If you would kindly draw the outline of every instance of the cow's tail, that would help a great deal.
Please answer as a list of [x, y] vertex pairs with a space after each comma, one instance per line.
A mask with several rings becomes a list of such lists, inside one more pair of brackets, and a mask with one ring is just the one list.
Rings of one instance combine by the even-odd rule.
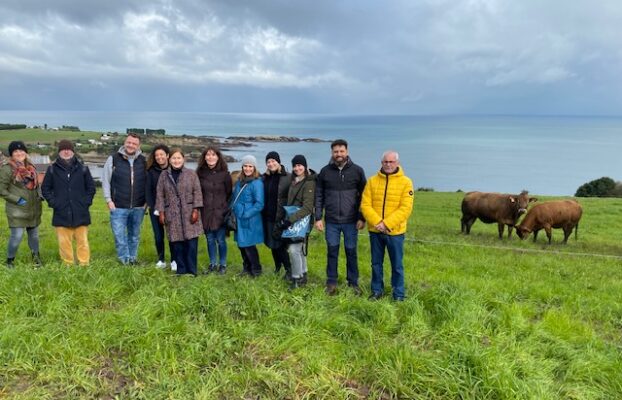
[[579, 224], [578, 222], [575, 228], [575, 240], [578, 240], [578, 232]]

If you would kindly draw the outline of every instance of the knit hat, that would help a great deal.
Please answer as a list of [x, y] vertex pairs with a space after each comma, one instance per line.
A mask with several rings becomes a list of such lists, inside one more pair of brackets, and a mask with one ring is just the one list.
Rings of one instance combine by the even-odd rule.
[[266, 164], [269, 159], [273, 159], [280, 164], [281, 162], [280, 155], [275, 151], [271, 151], [266, 155], [265, 162], [266, 160]]
[[256, 168], [257, 168], [257, 162], [255, 157], [251, 155], [244, 155], [241, 160], [241, 164], [242, 166], [247, 165], [251, 165]]
[[28, 153], [26, 146], [23, 141], [14, 141], [9, 144], [8, 150], [9, 152], [9, 156], [12, 156], [13, 152], [17, 150], [22, 150], [27, 153]]
[[64, 139], [58, 142], [58, 150], [59, 152], [63, 150], [69, 150], [74, 151], [74, 146], [72, 142], [66, 139]]
[[306, 169], [307, 167], [307, 162], [306, 158], [302, 155], [295, 155], [292, 159], [292, 167], [293, 167], [298, 164], [303, 165]]

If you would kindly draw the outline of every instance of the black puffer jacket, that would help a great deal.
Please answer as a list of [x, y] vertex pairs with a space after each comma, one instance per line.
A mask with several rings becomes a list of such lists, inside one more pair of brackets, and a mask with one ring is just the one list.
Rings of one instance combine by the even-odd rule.
[[338, 224], [349, 223], [355, 223], [359, 220], [364, 220], [360, 210], [361, 197], [366, 183], [366, 179], [364, 171], [361, 167], [355, 164], [349, 158], [341, 171], [332, 160], [329, 164], [322, 169], [317, 177], [315, 195], [315, 217], [316, 221], [321, 220], [324, 213], [326, 222]]
[[281, 220], [284, 216], [281, 207], [287, 203], [287, 196], [291, 181], [291, 174], [286, 171], [285, 167], [281, 165], [280, 172], [274, 174], [267, 172], [262, 175], [262, 179], [264, 186], [264, 207], [262, 211], [262, 217], [265, 222], [273, 222]]
[[47, 170], [42, 185], [42, 194], [48, 203], [49, 207], [53, 209], [52, 225], [59, 227], [76, 227], [88, 225], [91, 223], [89, 208], [91, 205], [96, 191], [95, 184], [89, 169], [80, 162], [74, 157], [69, 164], [63, 163], [59, 157]]

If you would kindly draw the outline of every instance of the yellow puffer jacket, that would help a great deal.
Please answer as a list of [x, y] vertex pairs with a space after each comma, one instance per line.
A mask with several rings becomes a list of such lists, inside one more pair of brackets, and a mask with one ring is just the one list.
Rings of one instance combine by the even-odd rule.
[[361, 206], [361, 211], [368, 224], [368, 230], [371, 232], [379, 232], [374, 226], [383, 221], [389, 230], [388, 235], [399, 235], [406, 232], [407, 222], [412, 210], [414, 199], [413, 185], [411, 179], [405, 176], [401, 166], [395, 174], [387, 175], [380, 171], [369, 179], [366, 184], [362, 197]]

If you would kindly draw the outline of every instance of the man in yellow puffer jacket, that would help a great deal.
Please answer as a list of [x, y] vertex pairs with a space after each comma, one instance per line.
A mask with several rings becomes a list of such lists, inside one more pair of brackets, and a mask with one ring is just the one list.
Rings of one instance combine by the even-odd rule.
[[386, 151], [382, 158], [381, 170], [367, 181], [361, 200], [361, 211], [368, 224], [372, 263], [371, 301], [380, 299], [384, 293], [383, 267], [384, 253], [386, 248], [390, 258], [392, 269], [391, 283], [393, 299], [397, 301], [403, 301], [405, 296], [403, 259], [404, 239], [408, 219], [412, 211], [414, 197], [413, 182], [405, 175], [399, 163], [399, 154], [394, 151]]

